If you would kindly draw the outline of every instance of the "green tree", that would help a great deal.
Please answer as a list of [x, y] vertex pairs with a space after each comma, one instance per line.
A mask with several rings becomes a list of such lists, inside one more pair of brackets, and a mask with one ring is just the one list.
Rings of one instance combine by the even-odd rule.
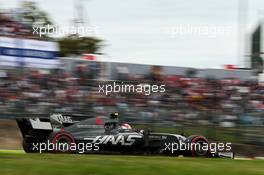
[[251, 66], [253, 70], [255, 70], [256, 73], [259, 74], [257, 73], [262, 73], [263, 71], [263, 60], [261, 56], [258, 54], [256, 54], [252, 56], [251, 61]]
[[[56, 39], [56, 41], [58, 41], [60, 49], [60, 56], [64, 56], [77, 55], [84, 53], [98, 53], [102, 45], [103, 40], [99, 39], [95, 37], [81, 37], [77, 34], [73, 35], [71, 35]], [[49, 15], [44, 11], [43, 11], [39, 8], [35, 2], [25, 1], [22, 5], [23, 10], [20, 14], [20, 21], [30, 26], [33, 31], [33, 27], [40, 27], [48, 29], [48, 26], [52, 26], [54, 24], [53, 23]], [[50, 31], [40, 37], [43, 39], [50, 39], [48, 40], [55, 39], [49, 34], [52, 34], [52, 27], [50, 27]]]
[[[22, 11], [20, 14], [20, 20], [27, 25], [29, 25], [33, 31], [33, 27], [39, 26], [37, 27], [43, 27], [47, 28], [48, 25], [53, 25], [53, 23], [51, 19], [47, 13], [39, 8], [35, 2], [27, 1], [26, 1], [22, 3]], [[42, 36], [45, 38], [49, 38], [51, 37], [47, 34]], [[51, 33], [51, 31], [48, 32]]]
[[87, 53], [98, 54], [100, 49], [101, 49], [103, 40], [93, 37], [80, 37], [77, 35], [71, 35], [69, 36], [68, 36], [61, 38], [58, 40], [60, 48], [60, 56], [64, 56], [77, 55], [84, 53]]

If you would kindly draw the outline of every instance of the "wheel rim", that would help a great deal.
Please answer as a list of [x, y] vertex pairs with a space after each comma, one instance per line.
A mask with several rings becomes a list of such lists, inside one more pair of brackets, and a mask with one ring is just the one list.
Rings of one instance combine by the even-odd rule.
[[[192, 142], [190, 142], [195, 144], [192, 146], [192, 156], [195, 157], [203, 157], [208, 155], [209, 149], [209, 145], [207, 139], [205, 139], [205, 138], [201, 136], [196, 136], [198, 137], [193, 138]], [[206, 146], [207, 149], [202, 149], [203, 145], [204, 145], [207, 144], [207, 148]], [[199, 145], [198, 148], [197, 150], [195, 145]]]
[[206, 156], [208, 151], [208, 149], [206, 150], [203, 149], [203, 146], [208, 143], [203, 140], [199, 140], [195, 143], [200, 146], [197, 146], [199, 147], [194, 149], [196, 150], [194, 150], [196, 155], [199, 156]]
[[[59, 138], [56, 143], [58, 144], [59, 148], [59, 150], [57, 151], [62, 152], [68, 152], [70, 150], [70, 146], [71, 142], [68, 137], [64, 136], [63, 136]], [[61, 146], [62, 144], [62, 148], [61, 150]]]

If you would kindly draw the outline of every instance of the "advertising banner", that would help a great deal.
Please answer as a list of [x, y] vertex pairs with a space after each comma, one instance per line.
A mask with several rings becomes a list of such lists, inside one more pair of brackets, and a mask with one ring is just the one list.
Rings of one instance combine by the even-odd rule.
[[57, 59], [58, 49], [58, 44], [55, 42], [43, 41], [27, 39], [10, 38], [4, 37], [0, 37], [0, 66], [8, 66], [23, 67], [46, 68], [46, 69], [55, 68], [60, 64], [58, 57]]

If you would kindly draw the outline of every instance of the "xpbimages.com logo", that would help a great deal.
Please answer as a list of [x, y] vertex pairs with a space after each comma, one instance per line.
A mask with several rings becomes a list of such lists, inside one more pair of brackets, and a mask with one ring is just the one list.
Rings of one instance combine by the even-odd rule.
[[45, 142], [39, 143], [32, 143], [32, 151], [41, 153], [46, 152], [54, 152], [52, 151], [61, 152], [74, 152], [83, 153], [89, 151], [99, 151], [99, 144], [97, 143], [58, 143], [60, 142], [53, 143], [49, 141]]
[[149, 84], [145, 83], [135, 84], [130, 84], [122, 82], [120, 83], [116, 82], [112, 82], [112, 83], [103, 84], [99, 84], [98, 87], [98, 92], [103, 94], [108, 95], [111, 93], [142, 93], [145, 95], [150, 95], [153, 93], [163, 93], [166, 91], [165, 86], [166, 85]]
[[206, 152], [215, 153], [218, 151], [223, 151], [230, 152], [232, 149], [231, 145], [233, 145], [229, 142], [225, 143], [205, 143], [187, 143], [180, 140], [179, 139], [179, 143], [175, 142], [176, 143], [165, 143], [164, 146], [164, 151], [168, 151], [172, 153], [172, 154], [178, 151], [188, 151], [197, 150]]
[[53, 34], [58, 35], [68, 35], [66, 34], [74, 35], [79, 34], [82, 38], [82, 36], [86, 36], [94, 33], [97, 29], [96, 27], [85, 27], [79, 26], [77, 27], [73, 26], [65, 27], [67, 26], [62, 27], [57, 25], [49, 25], [49, 24], [45, 26], [33, 26], [33, 35], [37, 35], [40, 37], [44, 36], [45, 35]]

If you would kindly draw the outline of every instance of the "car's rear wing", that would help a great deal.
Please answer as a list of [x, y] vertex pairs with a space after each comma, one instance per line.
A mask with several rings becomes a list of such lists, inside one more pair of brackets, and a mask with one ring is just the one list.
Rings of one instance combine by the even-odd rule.
[[43, 115], [31, 114], [24, 117], [16, 119], [18, 125], [24, 138], [28, 136], [40, 135], [44, 134], [45, 135], [50, 133], [54, 131], [54, 129], [67, 127], [87, 118], [90, 118], [91, 116], [76, 115], [60, 114], [49, 114]]

